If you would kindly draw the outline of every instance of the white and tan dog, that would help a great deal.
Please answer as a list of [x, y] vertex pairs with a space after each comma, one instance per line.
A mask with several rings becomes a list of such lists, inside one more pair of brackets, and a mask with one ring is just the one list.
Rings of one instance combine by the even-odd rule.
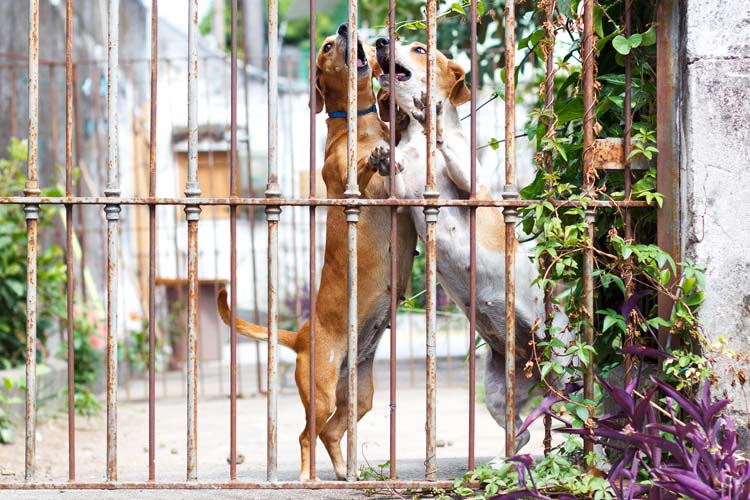
[[[490, 347], [486, 362], [485, 384], [487, 408], [500, 427], [505, 425], [505, 282], [504, 273], [505, 245], [502, 212], [496, 207], [477, 208], [477, 302], [476, 315], [478, 332]], [[424, 131], [424, 92], [426, 88], [426, 47], [419, 42], [408, 45], [397, 44], [395, 50], [395, 89], [388, 89], [390, 74], [381, 75], [380, 116], [388, 120], [386, 97], [395, 97], [399, 112], [412, 118], [402, 130], [395, 157], [399, 174], [395, 177], [397, 197], [409, 199], [424, 198], [426, 167], [426, 137]], [[469, 101], [471, 94], [465, 83], [465, 73], [462, 67], [437, 52], [437, 105], [442, 115], [438, 123], [438, 151], [434, 168], [438, 192], [441, 199], [467, 199], [470, 193], [470, 146], [462, 131], [456, 107]], [[468, 316], [469, 310], [469, 209], [461, 207], [441, 207], [437, 224], [437, 271], [439, 283]], [[528, 345], [535, 320], [543, 315], [541, 289], [530, 286], [537, 275], [536, 266], [520, 254], [516, 264], [516, 320], [517, 356], [516, 407], [519, 411], [530, 398], [529, 391], [535, 380], [525, 378], [523, 368], [530, 356]], [[389, 70], [389, 40], [382, 38], [376, 41], [377, 61], [385, 73]], [[477, 197], [484, 199], [491, 198], [485, 173], [477, 162]], [[425, 240], [426, 226], [422, 207], [412, 207], [412, 215], [419, 237]], [[516, 440], [517, 449], [526, 444], [531, 436], [526, 430]], [[378, 167], [382, 175], [387, 175], [390, 167], [385, 159]], [[383, 151], [376, 151], [377, 158], [387, 158]], [[516, 428], [522, 423], [517, 411]], [[555, 323], [559, 326], [564, 317], [557, 317]]]

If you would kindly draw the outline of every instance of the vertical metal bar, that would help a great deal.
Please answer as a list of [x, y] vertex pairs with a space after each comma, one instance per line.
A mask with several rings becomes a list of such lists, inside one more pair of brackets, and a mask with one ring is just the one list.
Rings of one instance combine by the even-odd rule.
[[[65, 252], [66, 260], [67, 335], [68, 417], [68, 481], [75, 481], [75, 420], [74, 343], [74, 295], [75, 291], [73, 257], [73, 206], [69, 204], [65, 206], [66, 220], [66, 248]], [[66, 110], [66, 125], [65, 140], [66, 147], [65, 188], [66, 196], [72, 197], [73, 143], [73, 102], [74, 76], [72, 58], [72, 19], [73, 15], [72, 0], [66, 0]]]
[[51, 133], [50, 161], [52, 168], [53, 179], [57, 178], [56, 168], [57, 158], [57, 142], [58, 137], [57, 130], [56, 101], [55, 74], [55, 67], [53, 63], [48, 66], [50, 109]]
[[[197, 342], [198, 290], [197, 282], [198, 270], [198, 225], [201, 208], [197, 205], [187, 205], [185, 209], [188, 233], [188, 267], [187, 271], [188, 287], [187, 318], [187, 351], [187, 451], [186, 480], [191, 481], [197, 480]], [[188, 69], [188, 161], [187, 179], [185, 191], [185, 197], [198, 197], [201, 193], [198, 181], [198, 118], [197, 114], [198, 78], [197, 38], [198, 34], [198, 0], [191, 0], [189, 4], [188, 48], [189, 52]]]
[[[434, 480], [436, 476], [436, 372], [437, 368], [435, 343], [436, 339], [436, 253], [437, 249], [436, 234], [436, 227], [439, 209], [435, 206], [426, 206], [424, 210], [426, 226], [426, 395], [426, 442], [425, 475], [428, 480]], [[428, 0], [426, 7], [427, 35], [427, 51], [426, 98], [427, 102], [426, 181], [424, 197], [429, 200], [436, 200], [438, 196], [435, 175], [436, 147], [436, 57], [437, 45], [436, 18], [437, 0]]]
[[[281, 208], [277, 206], [266, 206], [268, 229], [268, 343], [267, 378], [268, 391], [267, 408], [267, 481], [277, 481], [277, 448], [278, 362], [277, 358], [278, 332], [278, 230]], [[266, 198], [277, 198], [281, 196], [278, 181], [278, 14], [278, 0], [269, 0], [268, 7], [268, 182], [266, 192]]]
[[[680, 81], [680, 24], [682, 15], [681, 2], [673, 0], [661, 0], [657, 6], [657, 62], [656, 66], [657, 78], [657, 147], [659, 151], [657, 158], [657, 191], [664, 195], [664, 204], [657, 212], [657, 244], [676, 260], [680, 258], [680, 240], [678, 219], [680, 212], [680, 135], [678, 124], [680, 113], [678, 108]], [[660, 316], [665, 319], [669, 319], [674, 303], [667, 294], [658, 294], [658, 307]], [[661, 345], [666, 346], [669, 341], [674, 348], [676, 339], [662, 326], [659, 331], [659, 340]]]
[[[583, 68], [583, 103], [584, 107], [583, 140], [583, 166], [585, 190], [589, 196], [593, 196], [594, 183], [597, 175], [593, 163], [593, 155], [595, 112], [594, 78], [593, 13], [594, 5], [593, 0], [584, 0]], [[583, 258], [583, 276], [584, 340], [587, 345], [593, 345], [594, 340], [593, 319], [593, 277], [594, 211], [589, 207], [586, 211], [586, 221], [588, 225], [589, 246], [585, 250]], [[593, 399], [594, 378], [593, 365], [593, 355], [589, 354], [589, 365], [584, 376], [584, 398], [588, 400]], [[589, 439], [584, 439], [584, 454], [590, 453], [593, 449], [593, 441]]]
[[[243, 81], [246, 121], [245, 125], [246, 139], [245, 145], [246, 149], [248, 180], [248, 193], [251, 198], [256, 198], [255, 187], [253, 183], [253, 168], [250, 125], [251, 119], [249, 98], [250, 94], [249, 85], [249, 71], [250, 67], [249, 56], [250, 51], [249, 42], [249, 37], [245, 30], [247, 23], [243, 22], [241, 26], [243, 45]], [[250, 236], [250, 247], [251, 253], [253, 296], [253, 311], [254, 323], [259, 324], [260, 320], [259, 313], [257, 267], [256, 234], [255, 206], [247, 206], [248, 213]], [[262, 386], [262, 371], [260, 351], [260, 343], [255, 341], [257, 392], [261, 394], [265, 392]], [[249, 5], [245, 2], [244, 6]]]
[[[545, 109], [550, 115], [547, 121], [547, 130], [545, 137], [551, 139], [555, 137], [556, 119], [552, 115], [554, 111], [554, 79], [555, 71], [554, 67], [555, 31], [554, 13], [556, 6], [555, 0], [551, 0], [546, 7], [546, 25], [548, 44], [545, 48], [546, 52], [545, 69]], [[551, 333], [553, 308], [552, 307], [552, 284], [544, 284], [545, 340], [549, 340]], [[546, 413], [543, 419], [544, 425], [544, 432], [543, 445], [545, 456], [551, 452], [551, 429], [552, 419]], [[543, 160], [546, 173], [551, 174], [553, 170], [553, 159], [552, 150], [544, 152]], [[548, 269], [551, 264], [551, 259], [549, 255], [545, 255], [543, 262], [544, 270]], [[545, 394], [549, 396], [550, 392], [546, 386], [547, 382], [546, 377], [543, 383], [545, 387]], [[547, 188], [551, 189], [551, 181], [546, 181]]]
[[[78, 85], [79, 81], [78, 74], [78, 66], [73, 63], [73, 120], [75, 125], [74, 130], [74, 143], [76, 164], [80, 164], [81, 160], [81, 146], [80, 142], [81, 130], [81, 125], [79, 117], [79, 100]], [[78, 224], [76, 231], [81, 252], [79, 262], [81, 300], [85, 305], [86, 301], [85, 273], [86, 241], [83, 223], [84, 219], [83, 205], [78, 205]], [[76, 195], [80, 197], [83, 193], [82, 182], [78, 181], [76, 185]]]
[[[230, 283], [231, 291], [231, 306], [232, 314], [230, 328], [231, 339], [230, 384], [230, 480], [236, 480], [236, 459], [237, 455], [236, 446], [236, 408], [237, 386], [237, 341], [236, 318], [237, 293], [236, 262], [236, 232], [237, 206], [233, 204], [230, 208], [230, 229], [232, 246]], [[230, 118], [230, 196], [234, 198], [238, 193], [238, 182], [236, 164], [237, 133], [236, 122], [236, 94], [237, 90], [236, 71], [236, 26], [237, 20], [236, 1], [232, 1], [231, 35]], [[243, 40], [246, 34], [243, 30]]]
[[[625, 160], [624, 169], [624, 194], [625, 200], [631, 200], [632, 182], [631, 164], [629, 157], [631, 152], [632, 122], [633, 117], [631, 108], [632, 98], [632, 56], [629, 52], [625, 57], [625, 81], [624, 108], [624, 156]], [[633, 235], [630, 208], [625, 207], [623, 216], [624, 236], [626, 241], [632, 241]], [[632, 0], [625, 0], [624, 20], [625, 28], [625, 36], [629, 38], [631, 34], [631, 20]], [[625, 377], [626, 383], [630, 381], [633, 364], [633, 356], [625, 355]], [[625, 317], [626, 331], [625, 346], [629, 345], [633, 340], [629, 332], [631, 328], [629, 318]], [[626, 294], [629, 298], [634, 289], [632, 278], [629, 278], [626, 283]]]
[[[119, 267], [119, 250], [120, 246], [119, 227], [120, 205], [107, 203], [106, 208], [108, 250], [107, 255], [107, 481], [117, 481], [117, 342], [119, 335], [119, 309], [118, 305]], [[119, 178], [118, 133], [119, 45], [119, 0], [109, 0], [108, 5], [107, 124], [108, 151], [107, 174], [105, 193], [106, 197], [120, 197]]]
[[[215, 337], [218, 356], [218, 394], [223, 396], [223, 341], [222, 336], [217, 334]], [[213, 148], [209, 148], [207, 152], [207, 158], [209, 170], [209, 192], [210, 196], [216, 196], [215, 177], [215, 166]], [[213, 237], [214, 276], [218, 279], [219, 273], [219, 245], [218, 238]], [[214, 235], [218, 235], [218, 215], [214, 212], [211, 222]], [[209, 88], [205, 93], [205, 109], [211, 110], [211, 92]], [[215, 318], [215, 328], [217, 332], [221, 331], [222, 320], [217, 315]], [[217, 280], [214, 284], [214, 297], [219, 291], [220, 287]], [[219, 207], [212, 209], [216, 211]], [[208, 62], [206, 66], [208, 70]]]
[[[36, 444], [35, 440], [36, 420], [36, 339], [37, 317], [37, 225], [39, 214], [39, 205], [26, 204], [25, 209], [27, 228], [27, 254], [26, 355], [26, 377], [25, 480], [32, 481], [34, 477]], [[29, 74], [28, 97], [28, 177], [24, 192], [24, 196], [38, 196], [40, 192], [37, 175], [38, 149], [38, 76], [39, 54], [39, 0], [29, 0], [28, 41], [28, 70]]]
[[[347, 330], [348, 342], [347, 368], [348, 372], [348, 408], [347, 431], [347, 480], [351, 481], [356, 480], [357, 468], [357, 347], [357, 288], [358, 284], [357, 261], [357, 223], [359, 219], [359, 207], [346, 207], [344, 211], [346, 215], [348, 250], [348, 326]], [[348, 85], [347, 118], [348, 125], [347, 134], [347, 184], [344, 196], [349, 199], [355, 199], [360, 196], [357, 177], [357, 64], [357, 0], [348, 0]]]
[[[300, 282], [300, 275], [298, 253], [297, 207], [291, 207], [292, 222], [291, 226], [292, 232], [291, 238], [292, 244], [293, 266], [293, 271], [295, 306], [295, 316], [297, 325], [301, 324], [302, 310], [302, 302]], [[292, 183], [291, 184], [290, 196], [293, 198], [297, 197], [295, 186], [295, 145], [293, 141], [294, 133], [292, 119], [293, 115], [292, 93], [287, 92], [286, 107], [285, 113], [287, 117], [286, 123], [287, 127], [286, 134], [289, 139], [287, 141], [289, 157], [289, 170]], [[286, 66], [287, 80], [291, 81], [294, 68], [294, 61], [291, 57], [287, 57]]]
[[[515, 252], [516, 248], [515, 225], [517, 218], [517, 211], [507, 206], [503, 211], [505, 227], [505, 308], [506, 330], [505, 362], [506, 366], [505, 423], [505, 439], [506, 457], [515, 454], [516, 426], [515, 389], [516, 379], [515, 354], [516, 350], [515, 311]], [[505, 11], [505, 68], [506, 74], [505, 97], [505, 182], [503, 198], [507, 200], [517, 199], [515, 168], [516, 159], [515, 138], [515, 9], [514, 1], [507, 1]]]
[[[316, 196], [316, 183], [317, 179], [316, 158], [316, 101], [317, 97], [316, 84], [317, 77], [316, 54], [316, 36], [317, 32], [316, 17], [316, 0], [310, 0], [310, 16], [309, 91], [310, 108], [309, 113], [309, 187], [308, 198], [312, 201]], [[309, 302], [309, 351], [311, 359], [315, 359], [315, 338], [317, 293], [316, 282], [317, 267], [316, 262], [316, 207], [312, 205], [309, 208], [309, 272], [308, 276]], [[313, 480], [316, 476], [316, 456], [317, 432], [315, 418], [315, 401], [316, 395], [314, 362], [309, 362], [309, 392], [308, 425], [310, 457], [309, 456], [310, 466], [309, 477]]]
[[[475, 419], [476, 397], [475, 393], [476, 377], [476, 351], [474, 343], [476, 328], [476, 286], [477, 282], [476, 263], [476, 208], [469, 209], [470, 249], [469, 282], [470, 292], [469, 317], [469, 400], [468, 423], [468, 470], [473, 470], [475, 463]], [[477, 36], [477, 7], [476, 0], [472, 0], [470, 7], [470, 48], [471, 70], [471, 96], [470, 107], [471, 111], [470, 126], [470, 199], [476, 199], [477, 127], [476, 112], [478, 87]]]
[[[396, 431], [397, 427], [397, 334], [398, 302], [398, 230], [397, 225], [398, 207], [392, 206], [390, 212], [391, 219], [390, 244], [390, 275], [391, 299], [390, 306], [391, 310], [390, 327], [390, 355], [389, 359], [390, 377], [390, 404], [389, 475], [390, 479], [397, 479]], [[395, 80], [396, 0], [389, 0], [389, 91], [393, 92], [395, 88]], [[391, 94], [389, 101], [389, 115], [392, 119], [389, 128], [389, 161], [391, 165], [395, 165], [396, 135], [396, 112], [395, 95]], [[395, 199], [395, 180], [396, 168], [391, 168], [389, 174], [390, 198]]]
[[99, 82], [101, 77], [97, 61], [91, 64], [92, 95], [93, 117], [94, 126], [93, 131], [95, 142], [95, 152], [94, 163], [96, 172], [100, 175], [100, 169], [99, 167], [102, 155], [101, 140], [99, 129], [100, 129], [101, 114], [99, 99], [100, 95], [100, 86]]
[[12, 65], [9, 68], [9, 72], [8, 76], [9, 80], [9, 107], [10, 119], [11, 137], [18, 137], [17, 122], [16, 116], [15, 91], [15, 71]]
[[[156, 205], [149, 204], [149, 294], [148, 303], [149, 349], [148, 400], [149, 410], [149, 481], [155, 481], [155, 393], [156, 389], [155, 384], [156, 368], [155, 364], [156, 346], [156, 311], [155, 307], [156, 249]], [[152, 0], [151, 11], [151, 50], [150, 73], [150, 115], [149, 166], [149, 197], [154, 198], [156, 187], [156, 153], [157, 119], [158, 58], [158, 0]]]

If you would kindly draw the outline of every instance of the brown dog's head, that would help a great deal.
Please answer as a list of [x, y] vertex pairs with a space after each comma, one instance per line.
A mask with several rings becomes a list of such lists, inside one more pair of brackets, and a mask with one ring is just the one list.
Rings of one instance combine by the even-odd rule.
[[[346, 24], [341, 24], [338, 29], [336, 34], [327, 37], [319, 51], [316, 60], [317, 75], [316, 82], [316, 113], [320, 113], [325, 105], [328, 112], [347, 110], [348, 54], [348, 28]], [[357, 49], [358, 106], [361, 110], [374, 104], [374, 97], [372, 83], [372, 76], [379, 77], [382, 73], [375, 57], [375, 50], [364, 44], [358, 38]]]
[[[396, 103], [400, 109], [410, 114], [414, 108], [413, 97], [419, 98], [426, 89], [427, 63], [426, 46], [420, 42], [415, 42], [406, 46], [396, 41], [395, 54], [395, 74], [394, 91], [387, 94], [395, 95]], [[471, 97], [471, 93], [465, 83], [465, 71], [458, 63], [445, 57], [439, 50], [436, 54], [437, 96], [438, 101], [449, 101], [451, 105], [458, 106], [469, 101]], [[389, 67], [389, 39], [381, 38], [376, 41], [376, 58], [383, 72], [380, 78], [381, 85], [384, 89], [388, 88], [390, 82]], [[380, 101], [381, 108], [386, 102]]]

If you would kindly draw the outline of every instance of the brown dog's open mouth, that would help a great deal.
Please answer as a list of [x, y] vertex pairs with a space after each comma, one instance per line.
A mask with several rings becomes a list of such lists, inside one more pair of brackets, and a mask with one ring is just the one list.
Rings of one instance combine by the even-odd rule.
[[366, 68], [368, 65], [367, 58], [361, 42], [358, 40], [357, 49], [357, 68], [359, 69]]

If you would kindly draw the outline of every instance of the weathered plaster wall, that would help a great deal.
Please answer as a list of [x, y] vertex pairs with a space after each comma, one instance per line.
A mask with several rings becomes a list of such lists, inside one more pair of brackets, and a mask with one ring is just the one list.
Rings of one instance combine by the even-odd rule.
[[[681, 172], [683, 193], [682, 242], [684, 256], [706, 266], [707, 272], [706, 301], [701, 314], [706, 333], [713, 339], [723, 336], [727, 341], [727, 348], [750, 357], [750, 3], [746, 0], [687, 0], [684, 4], [684, 59], [683, 75]], [[749, 416], [746, 398], [741, 388], [733, 383], [735, 371], [741, 368], [750, 376], [750, 363], [746, 361], [721, 362], [716, 372], [721, 388], [734, 401], [731, 410], [747, 431]]]

